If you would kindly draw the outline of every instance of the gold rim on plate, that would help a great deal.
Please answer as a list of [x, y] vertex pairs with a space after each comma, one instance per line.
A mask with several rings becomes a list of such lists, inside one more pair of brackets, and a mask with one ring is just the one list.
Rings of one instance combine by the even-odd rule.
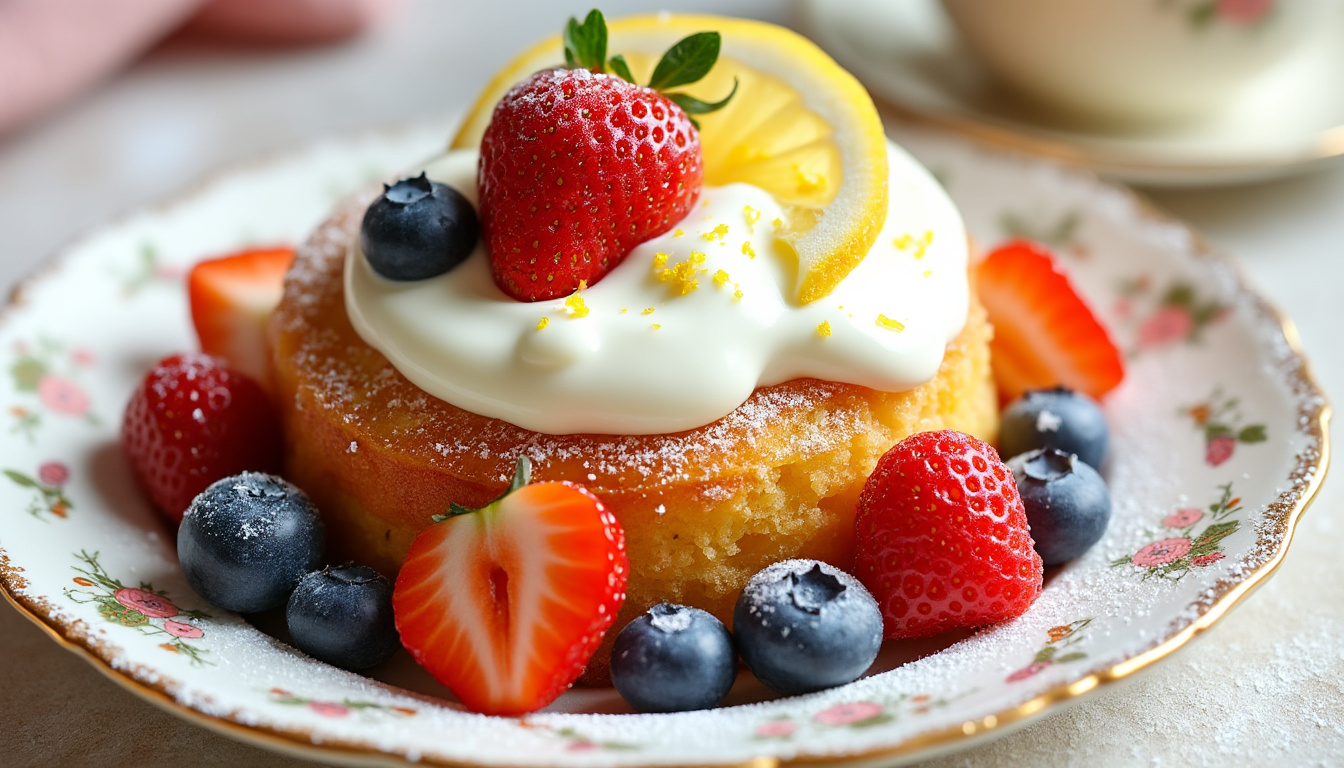
[[[1147, 650], [1071, 682], [1059, 684], [1018, 705], [953, 726], [915, 735], [897, 744], [849, 754], [802, 754], [784, 758], [765, 756], [723, 765], [744, 768], [777, 768], [795, 765], [826, 765], [877, 760], [899, 761], [970, 746], [971, 742], [1003, 734], [1163, 660], [1215, 625], [1236, 605], [1271, 576], [1287, 554], [1298, 521], [1314, 499], [1328, 471], [1331, 410], [1304, 357], [1294, 324], [1269, 301], [1251, 287], [1240, 269], [1194, 233], [1192, 256], [1230, 274], [1238, 298], [1256, 310], [1255, 325], [1276, 330], [1286, 349], [1280, 357], [1304, 433], [1317, 447], [1298, 454], [1298, 463], [1291, 475], [1295, 482], [1272, 501], [1249, 557], [1262, 558], [1256, 570], [1245, 578], [1224, 577], [1182, 612], [1196, 618], [1174, 620], [1164, 637]], [[351, 765], [429, 765], [447, 768], [477, 768], [478, 763], [421, 756], [416, 759], [356, 742], [325, 738], [317, 744], [311, 731], [243, 724], [234, 715], [209, 715], [178, 702], [171, 693], [180, 684], [154, 673], [155, 684], [137, 668], [116, 668], [112, 663], [121, 649], [78, 629], [84, 621], [63, 621], [47, 600], [22, 594], [28, 585], [21, 569], [11, 563], [5, 550], [0, 547], [0, 581], [6, 601], [44, 631], [62, 647], [78, 655], [113, 682], [163, 710], [225, 736], [290, 755]], [[267, 154], [249, 163], [224, 165], [188, 187], [189, 193], [168, 198], [174, 202], [149, 207], [160, 214], [190, 204], [220, 183], [246, 170], [267, 168], [297, 154], [294, 150]], [[95, 234], [129, 217], [121, 216], [59, 250], [46, 263], [17, 284], [0, 313], [0, 326], [9, 321], [35, 283], [53, 275]], [[1132, 191], [1095, 182], [1125, 194], [1144, 217], [1192, 230]], [[344, 145], [373, 138], [405, 135], [413, 129], [406, 127], [359, 134], [337, 142]]]

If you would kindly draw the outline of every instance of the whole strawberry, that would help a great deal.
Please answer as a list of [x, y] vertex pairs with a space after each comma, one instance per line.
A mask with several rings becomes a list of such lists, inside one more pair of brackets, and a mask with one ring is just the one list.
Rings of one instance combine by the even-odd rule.
[[122, 448], [135, 477], [157, 509], [177, 524], [194, 497], [215, 481], [248, 470], [273, 473], [280, 471], [280, 436], [278, 424], [266, 394], [255, 381], [233, 370], [223, 359], [203, 354], [186, 354], [167, 357], [151, 369], [134, 392], [125, 411], [121, 433]]
[[1042, 591], [1042, 560], [1035, 550], [1013, 475], [992, 447], [969, 435], [947, 430], [916, 434], [899, 443], [880, 459], [861, 494], [856, 522], [858, 542], [856, 575], [873, 594], [883, 613], [886, 639], [926, 637], [954, 629], [982, 626], [1021, 615]]
[[702, 79], [717, 59], [721, 39], [717, 32], [696, 33], [673, 46], [656, 67], [648, 87], [637, 85], [622, 57], [606, 58], [606, 27], [600, 11], [592, 11], [583, 24], [571, 18], [564, 37], [568, 68], [542, 71], [516, 85], [500, 101], [482, 138], [479, 170], [480, 216], [495, 279], [502, 290], [518, 300], [533, 301], [562, 297], [601, 279], [639, 244], [672, 228], [694, 205], [702, 186], [703, 163], [698, 133], [690, 114], [717, 110], [729, 100], [710, 105], [683, 94], [659, 92]]

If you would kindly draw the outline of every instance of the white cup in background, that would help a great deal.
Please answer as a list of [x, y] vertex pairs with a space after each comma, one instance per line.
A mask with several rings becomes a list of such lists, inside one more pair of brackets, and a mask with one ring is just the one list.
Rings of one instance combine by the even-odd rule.
[[1243, 88], [1298, 47], [1310, 42], [1314, 26], [1344, 22], [1341, 0], [941, 0], [968, 47], [1002, 84], [1065, 118], [1130, 126], [1171, 125], [1210, 115], [1233, 99]]

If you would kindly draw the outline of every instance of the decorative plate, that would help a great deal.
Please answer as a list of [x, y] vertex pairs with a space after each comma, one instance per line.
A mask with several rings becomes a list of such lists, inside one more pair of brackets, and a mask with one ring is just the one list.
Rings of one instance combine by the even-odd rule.
[[936, 0], [797, 0], [798, 19], [802, 29], [859, 77], [880, 99], [905, 114], [1001, 147], [1028, 152], [1091, 168], [1114, 179], [1155, 186], [1193, 186], [1243, 182], [1291, 175], [1344, 157], [1344, 89], [1338, 88], [1338, 73], [1344, 69], [1344, 23], [1322, 23], [1312, 41], [1253, 83], [1221, 113], [1177, 129], [1140, 133], [1121, 130], [1081, 129], [1054, 124], [996, 88], [962, 42]]
[[1129, 377], [1105, 404], [1113, 429], [1113, 458], [1104, 469], [1117, 507], [1106, 538], [1083, 558], [1049, 574], [1045, 593], [1024, 617], [980, 632], [923, 644], [888, 644], [872, 675], [850, 685], [806, 696], [772, 700], [744, 673], [726, 708], [670, 715], [630, 715], [612, 691], [572, 691], [546, 711], [518, 719], [466, 714], [403, 654], [379, 670], [379, 680], [340, 671], [308, 658], [242, 619], [206, 604], [186, 586], [176, 562], [172, 535], [149, 510], [128, 476], [117, 447], [120, 411], [143, 370], [162, 355], [194, 346], [182, 277], [193, 260], [255, 244], [297, 242], [345, 192], [413, 164], [441, 146], [444, 125], [317, 144], [222, 176], [187, 196], [115, 223], [78, 243], [19, 288], [0, 322], [0, 493], [0, 578], [13, 605], [127, 689], [189, 720], [246, 741], [348, 764], [629, 766], [751, 763], [754, 767], [809, 760], [894, 763], [974, 743], [1163, 659], [1206, 629], [1275, 569], [1326, 469], [1328, 408], [1306, 368], [1290, 326], [1185, 226], [1165, 218], [1129, 193], [1046, 162], [992, 152], [951, 137], [895, 126], [899, 138], [924, 160], [957, 199], [979, 243], [1027, 235], [1050, 243], [1129, 356]]

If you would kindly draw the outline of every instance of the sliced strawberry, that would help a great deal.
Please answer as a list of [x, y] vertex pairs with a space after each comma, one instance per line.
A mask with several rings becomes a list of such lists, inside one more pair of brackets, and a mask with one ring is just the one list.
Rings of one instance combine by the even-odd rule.
[[266, 321], [281, 299], [284, 277], [294, 257], [293, 249], [276, 248], [249, 251], [201, 262], [192, 269], [188, 281], [192, 317], [203, 352], [227, 359], [234, 369], [268, 387], [270, 379], [270, 364], [265, 341]]
[[1001, 398], [1006, 401], [1017, 399], [1025, 390], [1063, 386], [1099, 398], [1119, 384], [1124, 374], [1122, 356], [1104, 328], [1042, 246], [1015, 240], [991, 252], [975, 269], [976, 288], [995, 331], [991, 347], [992, 362]]
[[403, 644], [419, 662], [474, 712], [514, 716], [539, 709], [554, 700], [580, 676], [624, 600], [628, 569], [623, 530], [614, 516], [588, 491], [572, 484], [551, 482], [528, 485], [525, 459], [509, 492], [485, 508], [472, 511], [458, 509], [417, 536], [398, 575], [393, 596], [394, 613]]

